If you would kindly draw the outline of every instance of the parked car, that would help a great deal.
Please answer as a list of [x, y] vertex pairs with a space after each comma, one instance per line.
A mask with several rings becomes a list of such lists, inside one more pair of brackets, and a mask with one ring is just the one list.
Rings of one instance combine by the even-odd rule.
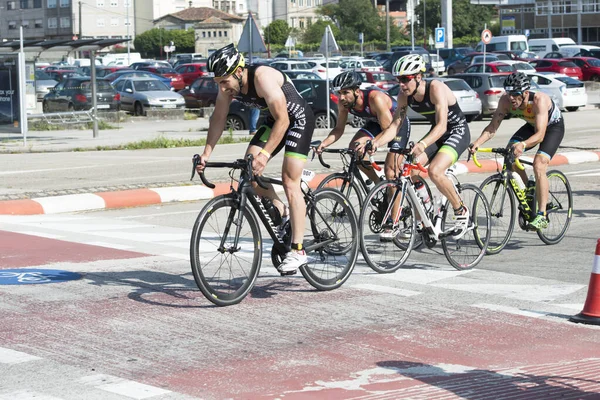
[[[381, 89], [388, 90], [398, 83], [393, 75], [386, 71], [382, 72], [358, 72], [362, 79], [364, 84], [366, 84], [369, 86], [376, 86]], [[362, 84], [360, 88], [363, 88]]]
[[460, 59], [461, 59], [469, 54], [474, 52], [474, 49], [470, 47], [456, 47], [454, 48], [449, 48], [439, 49], [439, 55], [444, 61], [446, 69], [452, 63]]
[[361, 59], [357, 60], [349, 60], [345, 62], [340, 65], [343, 70], [350, 70], [371, 71], [376, 72], [383, 71], [383, 67], [378, 61], [369, 59]]
[[[59, 83], [43, 98], [42, 107], [44, 113], [56, 111], [70, 111], [87, 110], [92, 108], [92, 98], [91, 77], [70, 77]], [[120, 107], [120, 96], [106, 79], [96, 79], [96, 99], [97, 109], [118, 111]]]
[[[286, 71], [285, 74], [291, 79], [310, 79], [317, 80], [324, 79], [315, 73], [311, 72], [295, 71]], [[334, 78], [336, 76], [330, 76], [330, 80]]]
[[203, 76], [197, 79], [188, 87], [178, 92], [185, 100], [186, 108], [194, 108], [213, 107], [215, 104], [218, 91], [218, 86], [212, 77]]
[[337, 119], [337, 112], [338, 96], [333, 92], [331, 88], [329, 93], [326, 93], [326, 80], [295, 79], [293, 82], [298, 92], [307, 102], [310, 105], [315, 116], [315, 129], [327, 129], [327, 102], [329, 102], [330, 112], [330, 129], [335, 126]]
[[326, 62], [325, 59], [320, 59], [318, 60], [309, 60], [305, 61], [312, 67], [312, 72], [318, 75], [322, 79], [326, 79], [328, 69], [328, 75], [330, 80], [342, 72], [341, 64], [336, 61], [331, 61]]
[[558, 52], [548, 52], [550, 53], [546, 53], [543, 57], [545, 59], [560, 59], [564, 58], [564, 55], [562, 53]]
[[[457, 99], [458, 103], [468, 122], [472, 121], [480, 116], [482, 112], [482, 103], [477, 92], [472, 89], [464, 80], [451, 77], [453, 78], [426, 78], [425, 81], [433, 79], [442, 81], [451, 89]], [[426, 120], [424, 116], [413, 111], [409, 108], [407, 115], [411, 121]], [[399, 85], [397, 84], [387, 92], [393, 97], [397, 98], [399, 90]]]
[[583, 81], [591, 81], [600, 82], [600, 59], [595, 58], [591, 57], [572, 57], [565, 59], [572, 62], [582, 69]]
[[[126, 67], [118, 66], [96, 66], [95, 70], [96, 72], [96, 77], [105, 77], [105, 76], [120, 70], [124, 70], [129, 68]], [[91, 76], [91, 66], [85, 66], [80, 68], [81, 74], [87, 76]]]
[[42, 101], [45, 95], [49, 93], [51, 89], [57, 85], [58, 81], [55, 80], [43, 71], [39, 70], [35, 70], [35, 79], [36, 93], [37, 101]]
[[516, 60], [510, 60], [508, 61], [502, 61], [502, 63], [510, 65], [513, 69], [513, 71], [519, 71], [523, 72], [530, 71], [535, 72], [535, 68], [527, 62]]
[[148, 60], [144, 61], [141, 61], [132, 63], [129, 67], [131, 69], [137, 70], [141, 68], [148, 67], [162, 67], [171, 68], [171, 63], [170, 65], [167, 61], [153, 60]]
[[186, 86], [183, 79], [181, 75], [174, 70], [173, 68], [169, 67], [141, 67], [137, 70], [142, 71], [150, 72], [170, 79], [170, 85], [173, 89], [177, 91], [182, 89]]
[[429, 57], [430, 57], [431, 66], [437, 75], [440, 75], [444, 73], [446, 69], [444, 60], [436, 54], [431, 53]]
[[575, 64], [572, 61], [559, 59], [542, 59], [540, 60], [532, 61], [531, 64], [538, 72], [551, 72], [564, 74], [575, 78], [581, 80], [583, 79], [583, 74], [581, 69]]
[[307, 62], [303, 61], [283, 60], [279, 61], [275, 61], [269, 65], [274, 68], [284, 72], [291, 71], [297, 71], [312, 72], [312, 67]]
[[185, 99], [179, 94], [171, 90], [169, 86], [156, 79], [141, 77], [133, 77], [121, 79], [115, 85], [115, 90], [120, 94], [121, 100], [121, 108], [126, 111], [132, 112], [137, 116], [145, 116], [148, 109], [172, 109], [185, 108]]
[[184, 81], [185, 85], [191, 85], [196, 79], [206, 75], [208, 73], [207, 64], [205, 63], [193, 63], [189, 64], [184, 64], [178, 65], [175, 69], [176, 72], [180, 74]]
[[[483, 53], [472, 53], [458, 60], [447, 66], [448, 75], [452, 75], [463, 72], [466, 68], [475, 63], [483, 63]], [[495, 55], [486, 54], [485, 61], [490, 62], [499, 61], [498, 55], [494, 54]]]
[[563, 74], [547, 73], [529, 73], [530, 80], [538, 85], [541, 89], [554, 98], [561, 109], [573, 112], [587, 104], [587, 95], [584, 83], [578, 80]]
[[81, 74], [78, 70], [49, 70], [51, 71], [46, 71], [46, 74], [52, 79], [58, 82], [61, 82], [68, 78], [73, 77], [81, 77], [85, 75]]
[[506, 78], [511, 73], [463, 73], [454, 75], [452, 77], [463, 79], [473, 90], [477, 92], [482, 103], [482, 115], [487, 116], [492, 115], [498, 107], [498, 103], [504, 92], [504, 82]]
[[122, 78], [139, 77], [152, 78], [157, 79], [169, 86], [171, 85], [171, 79], [149, 72], [144, 71], [128, 70], [121, 70], [108, 75], [104, 78], [106, 79], [114, 84], [117, 80]]
[[503, 62], [497, 61], [498, 62], [493, 62], [487, 63], [486, 61], [485, 67], [485, 71], [482, 63], [473, 64], [464, 70], [465, 73], [478, 72], [513, 72], [514, 68], [510, 65]]
[[392, 72], [393, 66], [398, 59], [406, 55], [411, 54], [418, 54], [422, 56], [426, 64], [426, 71], [428, 71], [431, 66], [430, 54], [427, 50], [422, 47], [418, 46], [414, 46], [414, 50], [411, 46], [400, 46], [392, 48], [393, 53], [382, 65], [384, 71]]

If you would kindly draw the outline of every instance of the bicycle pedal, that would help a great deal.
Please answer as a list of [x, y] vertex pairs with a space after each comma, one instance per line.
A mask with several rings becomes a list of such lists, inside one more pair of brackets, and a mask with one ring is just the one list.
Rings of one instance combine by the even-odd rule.
[[288, 272], [279, 271], [279, 272], [281, 276], [286, 276], [293, 275], [297, 274], [298, 270], [293, 270], [295, 271], [286, 271]]

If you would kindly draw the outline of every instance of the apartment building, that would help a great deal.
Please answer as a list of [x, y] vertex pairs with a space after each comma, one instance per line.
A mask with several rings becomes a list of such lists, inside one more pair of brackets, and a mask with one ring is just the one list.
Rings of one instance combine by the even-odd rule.
[[191, 7], [195, 8], [200, 7], [213, 7], [213, 0], [134, 0], [134, 16], [135, 36], [153, 28], [154, 26], [154, 21], [166, 15], [179, 12]]
[[316, 7], [323, 5], [323, 0], [281, 0], [273, 2], [273, 15], [272, 20], [285, 19], [290, 27], [295, 28], [303, 29], [309, 26], [320, 17], [316, 12]]

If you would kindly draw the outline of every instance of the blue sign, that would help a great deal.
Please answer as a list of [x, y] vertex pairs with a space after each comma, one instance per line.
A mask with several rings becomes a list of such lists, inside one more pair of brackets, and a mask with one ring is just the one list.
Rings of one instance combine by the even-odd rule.
[[443, 27], [439, 27], [435, 28], [435, 47], [438, 48], [443, 48], [445, 43], [445, 28]]
[[530, 35], [530, 31], [529, 29], [525, 29], [524, 33], [526, 37], [529, 37]]
[[83, 276], [80, 274], [62, 270], [40, 269], [6, 269], [4, 270], [0, 270], [0, 285], [18, 285], [37, 284], [56, 283], [80, 279]]

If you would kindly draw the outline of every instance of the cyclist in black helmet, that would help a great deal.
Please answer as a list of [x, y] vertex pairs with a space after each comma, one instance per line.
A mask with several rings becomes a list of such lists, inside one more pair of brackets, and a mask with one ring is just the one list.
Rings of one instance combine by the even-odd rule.
[[[292, 273], [308, 261], [302, 246], [303, 242], [306, 208], [300, 184], [301, 176], [308, 154], [315, 124], [313, 112], [297, 91], [289, 78], [281, 72], [269, 66], [255, 66], [245, 67], [244, 56], [231, 44], [214, 52], [207, 60], [207, 69], [212, 72], [219, 88], [214, 111], [210, 120], [206, 145], [200, 159], [198, 170], [203, 169], [224, 129], [230, 103], [234, 99], [252, 107], [268, 110], [268, 117], [251, 140], [246, 153], [254, 156], [254, 173], [260, 175], [271, 158], [285, 148], [282, 170], [282, 180], [289, 207], [289, 218], [292, 229], [292, 249], [278, 268], [281, 272]], [[287, 209], [279, 199], [272, 187], [267, 192], [256, 186], [257, 193], [272, 199], [286, 222]]]
[[[346, 71], [336, 76], [332, 82], [332, 88], [339, 94], [338, 117], [336, 125], [327, 137], [317, 149], [319, 153], [325, 148], [336, 142], [344, 133], [349, 113], [365, 119], [366, 123], [354, 136], [350, 142], [349, 148], [354, 148], [357, 142], [356, 150], [361, 151], [368, 140], [372, 141], [374, 149], [379, 146], [377, 139], [381, 137], [381, 132], [391, 124], [397, 103], [389, 94], [376, 88], [360, 89], [362, 81], [360, 74], [354, 71]], [[387, 179], [392, 179], [401, 171], [403, 156], [394, 153], [405, 148], [408, 142], [410, 134], [410, 123], [407, 118], [406, 123], [401, 126], [394, 138], [388, 145], [390, 150], [385, 161], [385, 174]], [[366, 168], [360, 167], [373, 182], [379, 182], [379, 177], [371, 167]], [[384, 239], [391, 238], [398, 232], [386, 228], [382, 234]]]
[[[479, 137], [469, 148], [473, 154], [478, 148], [494, 136], [504, 118], [509, 115], [523, 119], [527, 122], [510, 138], [508, 146], [512, 146], [513, 152], [516, 157], [521, 156], [526, 150], [534, 147], [539, 144], [539, 148], [534, 158], [533, 166], [536, 183], [536, 194], [538, 206], [538, 214], [534, 220], [530, 222], [530, 226], [538, 230], [547, 228], [548, 224], [546, 213], [546, 206], [549, 194], [546, 172], [550, 161], [555, 154], [564, 136], [564, 121], [558, 105], [545, 93], [531, 91], [530, 77], [521, 72], [515, 72], [506, 78], [504, 85], [505, 92], [500, 99], [496, 110], [491, 121]], [[513, 167], [513, 171], [520, 174], [524, 182], [527, 182], [526, 172]]]

